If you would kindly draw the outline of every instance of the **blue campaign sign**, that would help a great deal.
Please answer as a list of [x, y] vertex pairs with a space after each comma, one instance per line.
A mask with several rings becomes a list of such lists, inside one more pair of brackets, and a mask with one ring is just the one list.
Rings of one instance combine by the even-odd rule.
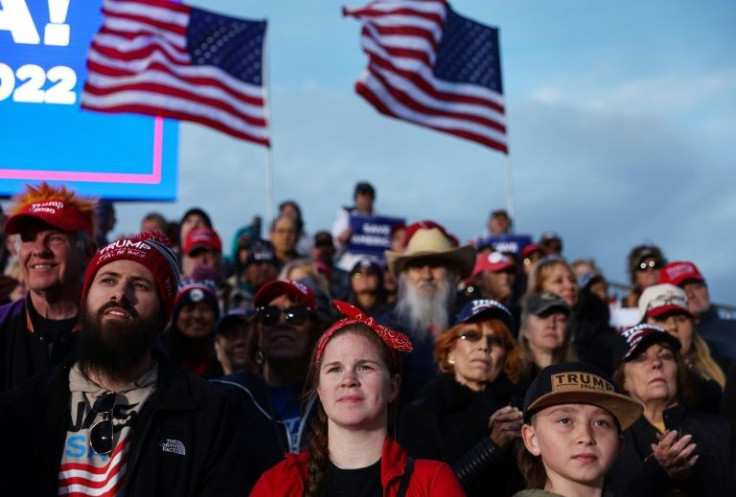
[[347, 251], [356, 254], [362, 254], [375, 257], [382, 260], [384, 256], [384, 251], [390, 249], [391, 235], [394, 226], [406, 224], [404, 219], [381, 216], [351, 215], [349, 219], [349, 223], [350, 227], [353, 231], [353, 235], [347, 245]]
[[476, 241], [476, 246], [479, 250], [485, 247], [492, 247], [494, 251], [508, 253], [520, 254], [523, 249], [528, 245], [532, 243], [532, 239], [530, 235], [512, 234], [503, 234], [501, 235], [494, 235], [481, 238]]
[[148, 200], [175, 200], [177, 178], [178, 124], [174, 121], [124, 114], [102, 114], [80, 109], [81, 92], [87, 75], [85, 61], [90, 42], [102, 23], [101, 0], [0, 0], [0, 197], [19, 192], [25, 183], [42, 181], [63, 182], [81, 193], [113, 199]]

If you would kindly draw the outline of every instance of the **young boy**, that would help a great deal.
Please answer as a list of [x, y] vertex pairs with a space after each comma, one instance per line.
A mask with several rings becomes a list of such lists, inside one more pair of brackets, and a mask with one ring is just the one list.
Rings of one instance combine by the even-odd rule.
[[577, 362], [553, 365], [544, 369], [529, 387], [525, 396], [522, 432], [522, 437], [527, 451], [520, 456], [520, 468], [527, 481], [527, 489], [518, 493], [514, 497], [600, 497], [604, 495], [604, 477], [622, 448], [623, 440], [621, 433], [635, 422], [644, 408], [636, 401], [620, 393], [619, 389], [605, 373], [586, 363]]

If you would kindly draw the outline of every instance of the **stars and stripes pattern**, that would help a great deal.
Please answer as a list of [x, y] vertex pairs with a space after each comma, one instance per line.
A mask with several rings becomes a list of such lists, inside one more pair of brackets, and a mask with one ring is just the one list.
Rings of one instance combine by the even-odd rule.
[[62, 464], [59, 473], [59, 495], [66, 495], [70, 497], [114, 497], [121, 488], [125, 480], [129, 451], [129, 437], [119, 441], [114, 451], [104, 465], [96, 465], [84, 463], [76, 463], [70, 462]]
[[104, 0], [102, 10], [105, 22], [91, 43], [87, 63], [89, 75], [84, 87], [81, 100], [83, 108], [104, 112], [129, 112], [191, 121], [206, 125], [233, 136], [266, 146], [270, 145], [266, 114], [266, 95], [263, 77], [263, 60], [266, 22], [235, 19], [176, 3], [162, 0]]
[[508, 154], [505, 112], [501, 74], [498, 30], [463, 17], [452, 11], [445, 0], [406, 0], [390, 1], [378, 0], [360, 8], [343, 8], [343, 14], [354, 17], [363, 22], [361, 41], [363, 50], [369, 57], [369, 66], [356, 84], [356, 91], [381, 113], [477, 142]]

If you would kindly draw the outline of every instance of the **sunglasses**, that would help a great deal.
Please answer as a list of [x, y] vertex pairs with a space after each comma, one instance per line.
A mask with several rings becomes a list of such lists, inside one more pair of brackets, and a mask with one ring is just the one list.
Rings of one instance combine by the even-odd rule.
[[90, 429], [89, 441], [91, 447], [97, 454], [108, 455], [113, 452], [114, 446], [113, 432], [112, 413], [115, 406], [116, 394], [113, 392], [95, 401], [92, 407], [92, 411], [97, 414], [102, 414], [103, 419], [95, 423]]
[[305, 324], [311, 315], [311, 310], [306, 306], [296, 306], [281, 310], [280, 308], [273, 306], [262, 306], [257, 311], [257, 315], [260, 323], [265, 326], [274, 326], [279, 322], [280, 316], [283, 312], [285, 323], [295, 326], [299, 326]]
[[637, 270], [642, 271], [658, 269], [664, 268], [664, 264], [660, 261], [656, 261], [652, 260], [653, 261], [645, 262], [641, 262], [638, 266]]
[[487, 344], [489, 348], [496, 346], [506, 348], [506, 341], [504, 338], [492, 335], [485, 335], [482, 333], [475, 331], [468, 331], [463, 333], [458, 336], [459, 339], [467, 341], [471, 343], [478, 343], [485, 337]]

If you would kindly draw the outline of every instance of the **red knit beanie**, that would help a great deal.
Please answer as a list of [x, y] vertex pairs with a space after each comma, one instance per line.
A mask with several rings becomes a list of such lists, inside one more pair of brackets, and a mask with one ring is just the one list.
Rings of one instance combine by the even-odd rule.
[[86, 270], [81, 297], [82, 305], [85, 302], [92, 282], [96, 274], [101, 267], [114, 261], [123, 259], [138, 262], [150, 270], [156, 282], [163, 307], [166, 314], [164, 317], [166, 322], [170, 318], [180, 279], [176, 256], [170, 248], [170, 243], [167, 237], [158, 231], [147, 231], [132, 237], [119, 239], [100, 249], [91, 260]]

